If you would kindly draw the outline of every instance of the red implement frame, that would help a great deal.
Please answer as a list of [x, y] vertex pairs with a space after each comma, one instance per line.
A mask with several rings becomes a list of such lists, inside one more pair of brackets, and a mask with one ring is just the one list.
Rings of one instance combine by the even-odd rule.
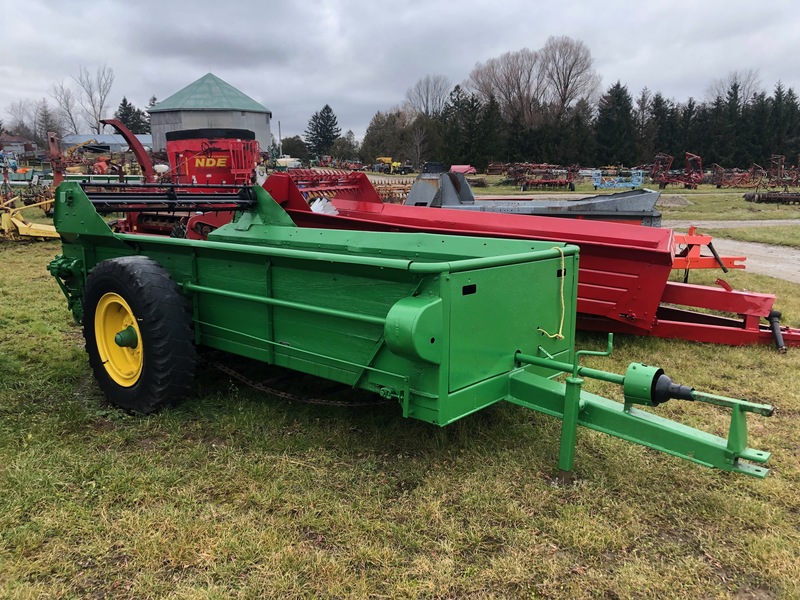
[[[674, 243], [672, 230], [605, 222], [599, 228], [596, 222], [535, 216], [425, 208], [383, 203], [364, 174], [354, 173], [341, 179], [341, 189], [326, 181], [298, 178], [296, 183], [291, 174], [272, 174], [263, 186], [284, 208], [299, 226], [339, 229], [409, 232], [422, 232], [549, 240], [578, 244], [581, 249], [578, 294], [578, 326], [582, 328], [735, 345], [768, 344], [800, 346], [800, 329], [778, 326], [773, 295], [733, 290], [722, 281], [719, 288], [668, 281], [674, 258]], [[338, 214], [312, 211], [308, 203], [318, 197], [326, 197]], [[737, 318], [705, 314], [695, 309], [711, 310], [736, 314]]]
[[676, 174], [672, 173], [671, 169], [674, 158], [670, 155], [663, 153], [657, 153], [650, 171], [650, 175], [653, 182], [658, 183], [660, 189], [664, 189], [668, 184], [681, 184], [688, 189], [697, 189], [698, 185], [702, 183], [703, 173], [702, 160], [700, 156], [685, 151], [685, 172], [681, 174]]
[[754, 162], [747, 171], [743, 171], [736, 169], [728, 170], [716, 163], [712, 163], [712, 183], [718, 188], [745, 188], [758, 187], [767, 175], [767, 172], [759, 165]]
[[509, 171], [514, 178], [516, 184], [521, 186], [522, 191], [533, 189], [555, 189], [567, 187], [572, 191], [576, 188], [574, 183], [578, 172], [578, 166], [563, 167], [559, 165], [523, 163], [513, 166]]
[[58, 135], [54, 132], [48, 132], [48, 159], [51, 164], [51, 167], [53, 171], [53, 188], [57, 187], [64, 179], [64, 175], [66, 164], [62, 155], [61, 154], [58, 142]]
[[785, 162], [785, 156], [781, 155], [771, 155], [770, 166], [765, 182], [763, 182], [765, 187], [781, 187], [785, 189], [789, 187], [797, 187], [800, 183], [800, 166], [796, 167], [792, 166], [786, 167]]
[[100, 122], [113, 127], [125, 140], [140, 166], [143, 174], [145, 183], [155, 183], [157, 178], [150, 159], [144, 147], [138, 139], [120, 120], [114, 119], [105, 119]]

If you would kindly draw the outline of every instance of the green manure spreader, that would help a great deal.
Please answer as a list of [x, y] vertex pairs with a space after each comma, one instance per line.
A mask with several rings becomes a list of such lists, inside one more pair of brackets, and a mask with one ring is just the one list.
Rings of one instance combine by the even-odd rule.
[[[262, 187], [243, 188], [235, 197], [236, 218], [201, 241], [112, 231], [100, 213], [125, 210], [126, 203], [155, 210], [213, 210], [214, 195], [179, 195], [165, 208], [164, 194], [150, 196], [146, 190], [118, 202], [109, 194], [92, 201], [77, 183], [63, 183], [55, 192], [55, 222], [64, 250], [49, 266], [83, 329], [91, 368], [108, 401], [122, 408], [146, 414], [189, 393], [194, 374], [197, 347], [204, 346], [338, 382], [396, 402], [403, 415], [442, 426], [503, 400], [562, 419], [558, 469], [567, 479], [573, 467], [578, 424], [710, 467], [764, 477], [769, 453], [748, 448], [746, 412], [772, 415], [770, 406], [697, 392], [691, 387], [675, 384], [657, 367], [632, 363], [623, 376], [578, 365], [580, 353], [574, 347], [578, 247], [561, 243], [441, 235], [329, 230], [298, 228]], [[732, 410], [727, 440], [661, 417], [636, 405], [654, 407], [671, 398], [708, 402]], [[624, 403], [581, 391], [586, 376], [616, 383], [623, 387]]]

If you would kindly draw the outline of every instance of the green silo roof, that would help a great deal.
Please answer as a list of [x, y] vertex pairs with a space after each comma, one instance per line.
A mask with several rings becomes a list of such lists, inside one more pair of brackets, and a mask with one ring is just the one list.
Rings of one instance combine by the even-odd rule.
[[179, 110], [231, 110], [270, 113], [272, 112], [245, 94], [209, 72], [202, 77], [149, 109], [149, 113]]

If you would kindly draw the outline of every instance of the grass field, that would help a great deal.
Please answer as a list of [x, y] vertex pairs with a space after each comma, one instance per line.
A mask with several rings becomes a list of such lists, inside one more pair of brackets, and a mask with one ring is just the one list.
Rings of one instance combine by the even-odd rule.
[[737, 228], [703, 229], [703, 233], [711, 235], [715, 237], [727, 238], [742, 241], [754, 242], [791, 247], [796, 248], [800, 248], [800, 224], [798, 225], [782, 225], [747, 228]]
[[783, 219], [800, 219], [800, 205], [759, 204], [745, 201], [743, 197], [744, 190], [718, 190], [702, 186], [697, 190], [685, 190], [677, 188], [670, 188], [661, 191], [663, 196], [680, 196], [689, 202], [684, 206], [659, 206], [659, 210], [663, 213], [665, 219], [696, 220], [710, 219], [719, 220], [760, 220]]
[[[190, 399], [152, 416], [131, 416], [105, 404], [89, 372], [82, 337], [45, 265], [60, 250], [57, 243], [0, 243], [0, 598], [435, 597], [800, 598], [800, 391], [794, 379], [800, 370], [800, 350], [781, 355], [769, 347], [732, 348], [677, 341], [618, 336], [613, 357], [585, 359], [589, 366], [620, 372], [633, 360], [660, 365], [675, 379], [705, 390], [777, 405], [773, 419], [750, 417], [751, 446], [773, 452], [770, 477], [760, 480], [713, 471], [587, 430], [579, 431], [575, 487], [553, 484], [560, 421], [510, 405], [497, 405], [443, 429], [403, 418], [394, 404], [346, 409], [283, 401], [238, 384], [206, 363], [200, 368]], [[776, 293], [786, 323], [800, 326], [800, 286], [738, 271], [724, 276], [734, 287]], [[725, 436], [726, 410], [673, 401], [658, 409], [657, 413]], [[621, 399], [614, 385], [588, 380], [587, 390]], [[603, 335], [578, 334], [578, 347], [602, 349]], [[711, 284], [719, 272], [693, 274], [692, 282]]]
[[[658, 206], [665, 219], [694, 220], [712, 219], [719, 220], [747, 220], [800, 219], [800, 205], [755, 204], [744, 200], [745, 189], [720, 189], [707, 185], [701, 186], [696, 190], [691, 190], [672, 185], [661, 191], [663, 196], [670, 197], [678, 196], [687, 202], [682, 206]], [[476, 178], [485, 180], [487, 187], [474, 187], [473, 191], [475, 195], [499, 195], [564, 194], [571, 193], [565, 188], [550, 190], [529, 190], [523, 193], [518, 186], [512, 185], [502, 176], [480, 176]], [[595, 190], [591, 183], [582, 182], [576, 184], [575, 194], [607, 194], [628, 191], [624, 189]], [[652, 189], [658, 189], [653, 185], [644, 185]]]

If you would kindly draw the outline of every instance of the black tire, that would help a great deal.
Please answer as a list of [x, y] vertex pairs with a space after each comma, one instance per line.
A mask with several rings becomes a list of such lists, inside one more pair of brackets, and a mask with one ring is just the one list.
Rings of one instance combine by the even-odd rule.
[[[141, 256], [129, 256], [102, 261], [95, 266], [88, 276], [83, 299], [83, 329], [90, 365], [101, 389], [109, 402], [124, 409], [141, 413], [153, 412], [165, 404], [182, 399], [189, 391], [194, 375], [196, 360], [192, 322], [187, 300], [180, 295], [178, 287], [165, 269], [152, 259]], [[121, 332], [132, 329], [134, 342], [127, 344], [115, 343], [115, 329]]]

